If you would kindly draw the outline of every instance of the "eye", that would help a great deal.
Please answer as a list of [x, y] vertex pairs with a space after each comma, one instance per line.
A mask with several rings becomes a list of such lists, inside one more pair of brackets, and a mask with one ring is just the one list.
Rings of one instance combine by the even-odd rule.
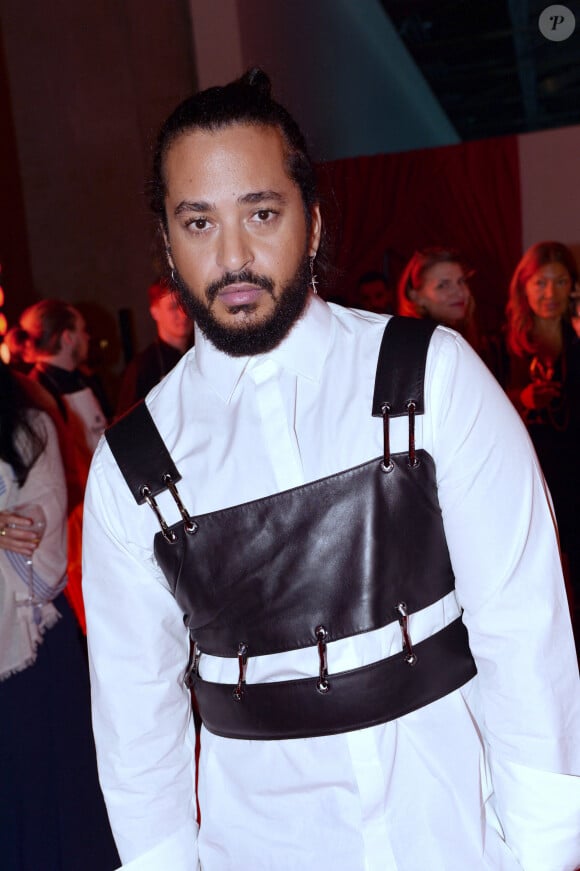
[[272, 221], [276, 218], [279, 213], [272, 209], [268, 208], [264, 208], [259, 210], [253, 214], [252, 219], [257, 223], [268, 223]]
[[186, 222], [186, 228], [191, 230], [195, 232], [202, 232], [206, 230], [209, 226], [209, 220], [204, 217], [197, 217]]

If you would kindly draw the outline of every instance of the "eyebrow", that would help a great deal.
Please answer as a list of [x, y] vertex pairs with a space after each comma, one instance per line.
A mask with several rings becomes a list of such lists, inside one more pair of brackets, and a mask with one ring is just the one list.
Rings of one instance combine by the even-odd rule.
[[[271, 202], [276, 202], [282, 204], [287, 203], [287, 198], [281, 193], [271, 190], [265, 190], [263, 191], [250, 192], [239, 197], [237, 201], [238, 205], [244, 205]], [[192, 201], [182, 200], [176, 207], [173, 215], [178, 216], [184, 213], [196, 212], [199, 213], [210, 213], [216, 210], [216, 205], [207, 201]]]

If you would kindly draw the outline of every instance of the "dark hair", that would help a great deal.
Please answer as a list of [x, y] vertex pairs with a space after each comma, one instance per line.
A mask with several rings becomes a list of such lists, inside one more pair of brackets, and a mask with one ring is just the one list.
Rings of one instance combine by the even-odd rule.
[[32, 467], [46, 446], [46, 438], [34, 429], [30, 422], [29, 415], [30, 405], [22, 388], [8, 366], [0, 360], [0, 458], [10, 466], [20, 487], [24, 484]]
[[359, 277], [357, 284], [359, 288], [365, 284], [377, 282], [382, 282], [387, 288], [388, 284], [386, 277], [383, 272], [375, 271], [368, 271]]
[[533, 336], [534, 316], [526, 296], [525, 287], [530, 278], [541, 268], [551, 263], [561, 263], [570, 275], [572, 287], [578, 282], [578, 269], [573, 255], [569, 248], [560, 242], [552, 241], [543, 241], [532, 245], [525, 253], [516, 267], [510, 283], [508, 303], [506, 308], [507, 326], [507, 342], [511, 351], [518, 356], [535, 353], [535, 344]]
[[440, 263], [455, 263], [460, 265], [467, 275], [472, 272], [461, 255], [456, 249], [439, 246], [431, 246], [416, 251], [412, 256], [402, 274], [397, 287], [398, 307], [398, 314], [413, 317], [422, 317], [418, 306], [411, 300], [409, 295], [411, 290], [420, 290], [426, 273], [433, 266]]
[[308, 154], [304, 138], [297, 124], [285, 108], [272, 99], [270, 78], [260, 68], [253, 68], [238, 79], [224, 86], [210, 88], [193, 95], [178, 106], [161, 127], [154, 150], [152, 176], [148, 187], [151, 209], [165, 230], [167, 226], [165, 207], [166, 186], [164, 176], [164, 162], [166, 154], [174, 141], [184, 134], [197, 129], [212, 132], [237, 124], [274, 127], [280, 131], [286, 148], [286, 167], [289, 176], [300, 189], [308, 226], [310, 225], [312, 206], [318, 201], [314, 168]]
[[54, 355], [60, 350], [62, 333], [66, 330], [75, 330], [78, 315], [75, 309], [64, 301], [56, 299], [45, 299], [31, 306], [24, 311], [20, 319], [20, 325], [34, 345], [35, 350], [50, 355]]

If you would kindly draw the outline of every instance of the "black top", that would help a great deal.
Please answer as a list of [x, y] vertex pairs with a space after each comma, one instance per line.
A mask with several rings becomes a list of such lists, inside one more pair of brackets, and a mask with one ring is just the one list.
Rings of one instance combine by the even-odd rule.
[[110, 419], [109, 403], [97, 377], [77, 369], [70, 371], [58, 366], [44, 362], [36, 364], [28, 376], [36, 381], [54, 397], [63, 419], [67, 421], [67, 412], [65, 403], [60, 399], [63, 395], [75, 393], [90, 387], [97, 399], [106, 418]]
[[121, 385], [116, 410], [116, 416], [121, 415], [138, 401], [145, 398], [148, 392], [175, 366], [182, 356], [180, 351], [159, 338], [144, 350], [135, 356], [129, 363], [125, 371]]

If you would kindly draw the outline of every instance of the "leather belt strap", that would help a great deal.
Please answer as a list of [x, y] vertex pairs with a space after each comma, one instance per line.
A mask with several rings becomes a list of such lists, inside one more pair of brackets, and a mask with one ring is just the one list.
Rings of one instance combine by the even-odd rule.
[[388, 722], [420, 708], [457, 689], [476, 675], [476, 668], [469, 649], [467, 632], [460, 617], [448, 626], [413, 647], [418, 659], [414, 665], [407, 665], [403, 652], [360, 668], [328, 676], [329, 688], [324, 694], [317, 691], [317, 677], [285, 681], [253, 684], [245, 684], [239, 702], [234, 696], [237, 686], [206, 681], [195, 675], [191, 682], [195, 692], [202, 721], [208, 730], [223, 737], [254, 740], [275, 740], [311, 737], [340, 733]]

